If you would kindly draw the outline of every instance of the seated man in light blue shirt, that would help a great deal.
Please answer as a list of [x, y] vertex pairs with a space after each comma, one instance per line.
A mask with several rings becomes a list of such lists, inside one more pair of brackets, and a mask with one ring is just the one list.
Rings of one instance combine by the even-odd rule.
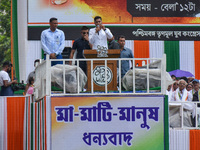
[[[49, 22], [50, 26], [50, 28], [45, 30], [42, 32], [41, 37], [42, 48], [44, 51], [44, 59], [46, 59], [46, 55], [48, 54], [51, 60], [52, 59], [62, 59], [62, 55], [61, 54], [65, 46], [65, 36], [63, 31], [58, 29], [57, 30], [58, 23], [57, 18], [50, 18]], [[54, 61], [53, 60], [52, 65], [61, 64], [62, 64], [62, 61]]]
[[[120, 50], [120, 58], [134, 58], [134, 57], [132, 52], [133, 51], [128, 48], [124, 47], [125, 45], [125, 36], [122, 35], [118, 37], [118, 41], [120, 48], [121, 52]], [[130, 68], [129, 60], [122, 60], [121, 63], [121, 78], [123, 78], [123, 77]]]

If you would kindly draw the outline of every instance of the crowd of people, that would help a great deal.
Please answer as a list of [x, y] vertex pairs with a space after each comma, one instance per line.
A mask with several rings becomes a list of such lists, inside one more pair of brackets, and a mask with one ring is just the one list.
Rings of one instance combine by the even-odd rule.
[[176, 78], [175, 79], [173, 74], [172, 78], [174, 81], [174, 83], [168, 86], [166, 93], [168, 96], [169, 101], [199, 101], [199, 97], [198, 92], [200, 92], [199, 87], [199, 80], [192, 78], [194, 77], [185, 78], [187, 77]]
[[[183, 77], [177, 78], [173, 75], [171, 76], [174, 82], [174, 83], [168, 86], [166, 93], [167, 96], [168, 94], [168, 98], [169, 102], [199, 102], [200, 96], [199, 80], [195, 79], [192, 77]], [[195, 105], [192, 103], [187, 103], [183, 104], [184, 126], [190, 127], [195, 126], [195, 117], [194, 119], [195, 111]], [[180, 127], [181, 119], [180, 108], [174, 106], [177, 106], [172, 104], [174, 103], [171, 103], [170, 112], [170, 126], [173, 127]]]

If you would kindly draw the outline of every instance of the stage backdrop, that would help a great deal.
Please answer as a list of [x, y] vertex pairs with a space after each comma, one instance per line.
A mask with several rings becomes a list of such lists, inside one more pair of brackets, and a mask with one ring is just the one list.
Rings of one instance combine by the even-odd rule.
[[[16, 77], [21, 81], [22, 80], [26, 81], [28, 74], [34, 70], [33, 63], [35, 59], [41, 58], [41, 48], [40, 37], [42, 30], [49, 28], [49, 18], [54, 17], [58, 17], [59, 26], [65, 33], [67, 46], [72, 46], [72, 41], [79, 37], [81, 26], [85, 25], [90, 27], [94, 27], [93, 18], [97, 15], [101, 16], [106, 27], [110, 28], [115, 37], [121, 34], [125, 35], [128, 42], [126, 46], [132, 49], [136, 53], [134, 57], [148, 57], [152, 58], [151, 51], [158, 51], [159, 54], [155, 54], [155, 56], [159, 55], [163, 52], [167, 54], [167, 71], [171, 71], [175, 69], [180, 69], [192, 72], [200, 80], [200, 75], [199, 71], [200, 63], [198, 58], [200, 57], [200, 45], [199, 47], [200, 31], [199, 24], [200, 20], [199, 16], [200, 10], [199, 0], [193, 0], [189, 1], [185, 0], [164, 0], [159, 2], [155, 0], [129, 0], [125, 1], [117, 0], [110, 2], [110, 0], [27, 0], [12, 0], [12, 58], [15, 70]], [[142, 50], [140, 54], [136, 52], [137, 49]], [[171, 54], [176, 55], [174, 58]], [[175, 49], [176, 53], [172, 53]]]
[[103, 150], [108, 149], [123, 150], [127, 149], [136, 150], [141, 149], [156, 150], [154, 149], [164, 150], [168, 145], [168, 132], [165, 133], [165, 127], [168, 131], [168, 123], [167, 119], [165, 124], [164, 116], [169, 114], [164, 112], [165, 100], [163, 96], [123, 96], [125, 97], [118, 96], [92, 96], [78, 97], [74, 96], [72, 97], [51, 97], [51, 120], [52, 124], [51, 133], [52, 149], [65, 149], [66, 147], [72, 150], [78, 150], [82, 149], [86, 150]]
[[75, 39], [80, 33], [79, 29], [81, 25], [86, 25], [92, 27], [93, 23], [93, 18], [98, 15], [102, 17], [105, 25], [109, 26], [112, 32], [116, 35], [125, 35], [128, 40], [195, 40], [199, 40], [200, 34], [199, 24], [200, 8], [200, 0], [166, 0], [159, 2], [156, 0], [126, 0], [128, 1], [115, 0], [114, 2], [110, 2], [110, 0], [28, 0], [28, 40], [35, 40], [40, 37], [40, 32], [46, 28], [41, 26], [47, 26], [49, 23], [49, 18], [53, 17], [57, 17], [62, 30], [66, 33], [66, 39], [68, 40]]
[[[109, 24], [126, 24], [139, 23], [146, 24], [157, 23], [162, 24], [171, 23], [181, 24], [179, 23], [187, 24], [198, 23], [200, 15], [200, 0], [165, 0], [161, 1], [153, 0], [125, 0], [127, 1], [115, 0], [114, 2], [110, 2], [110, 0], [28, 0], [28, 24], [47, 24], [50, 17], [58, 17], [60, 22], [63, 24], [88, 24], [93, 22], [93, 17], [97, 15], [102, 16], [104, 23]], [[154, 17], [153, 19], [150, 17]]]

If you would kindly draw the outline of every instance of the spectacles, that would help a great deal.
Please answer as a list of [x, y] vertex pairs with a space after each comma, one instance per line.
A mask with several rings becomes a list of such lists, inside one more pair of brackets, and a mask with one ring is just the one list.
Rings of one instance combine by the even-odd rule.
[[89, 34], [89, 32], [81, 32], [84, 34]]

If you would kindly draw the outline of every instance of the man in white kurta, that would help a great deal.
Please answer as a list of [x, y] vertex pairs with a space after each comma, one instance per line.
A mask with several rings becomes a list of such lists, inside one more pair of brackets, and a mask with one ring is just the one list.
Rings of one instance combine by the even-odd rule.
[[[172, 94], [171, 101], [182, 102], [191, 102], [192, 100], [192, 94], [188, 91], [186, 90], [186, 86], [187, 84], [185, 80], [180, 80], [178, 83], [178, 88]], [[180, 127], [181, 125], [181, 117], [182, 113], [180, 107], [181, 109], [181, 103], [171, 103], [170, 106], [170, 126], [173, 127]], [[192, 125], [191, 119], [191, 115], [194, 109], [194, 105], [192, 104], [186, 103], [184, 104], [183, 105], [183, 122], [184, 126], [191, 127]]]

